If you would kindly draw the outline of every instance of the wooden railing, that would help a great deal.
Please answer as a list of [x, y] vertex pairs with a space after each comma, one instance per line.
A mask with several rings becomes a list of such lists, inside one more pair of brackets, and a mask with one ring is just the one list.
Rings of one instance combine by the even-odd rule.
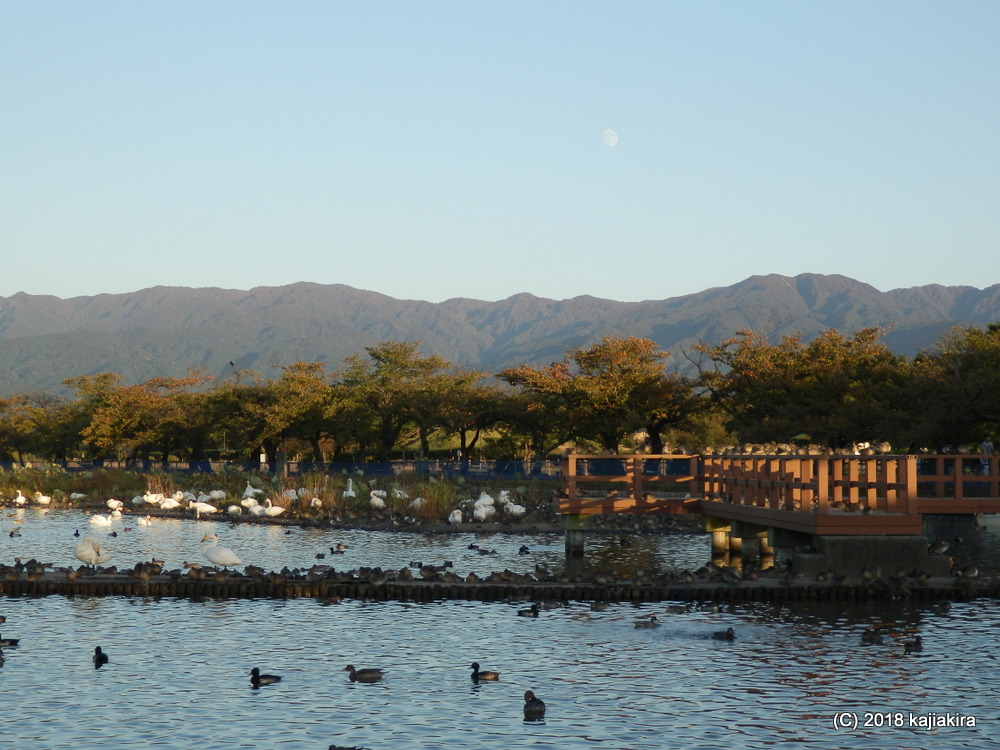
[[622, 512], [679, 512], [684, 500], [699, 497], [699, 456], [678, 454], [613, 456], [601, 455], [570, 454], [563, 461], [563, 492], [558, 504], [558, 513], [607, 514]]
[[[783, 511], [823, 514], [842, 511], [912, 515], [927, 513], [1000, 513], [1000, 473], [997, 456], [959, 455], [881, 455], [859, 456], [821, 455], [656, 455], [600, 456], [571, 454], [563, 460], [563, 492], [558, 505], [561, 513], [663, 512], [678, 509], [678, 494], [687, 493], [689, 498]], [[673, 497], [663, 497], [663, 492], [672, 490]]]

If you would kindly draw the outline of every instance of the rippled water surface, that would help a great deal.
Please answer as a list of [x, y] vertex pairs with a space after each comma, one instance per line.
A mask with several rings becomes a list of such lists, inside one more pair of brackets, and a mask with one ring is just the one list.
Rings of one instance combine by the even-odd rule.
[[[995, 646], [1000, 625], [1000, 607], [992, 599], [956, 604], [876, 603], [786, 608], [747, 604], [725, 609], [677, 611], [669, 603], [635, 606], [620, 604], [595, 613], [586, 602], [544, 611], [537, 620], [515, 615], [520, 603], [437, 602], [426, 604], [351, 601], [325, 606], [311, 600], [205, 601], [53, 597], [0, 599], [3, 637], [22, 637], [21, 646], [6, 649], [0, 679], [6, 697], [0, 748], [326, 748], [331, 744], [380, 748], [434, 748], [459, 745], [482, 748], [764, 748], [787, 742], [812, 748], [867, 747], [957, 748], [990, 746], [998, 728], [1000, 684]], [[349, 552], [332, 560], [341, 568], [454, 560], [456, 571], [529, 570], [539, 558], [556, 567], [563, 557], [560, 535], [480, 537], [478, 542], [499, 552], [486, 557], [466, 548], [474, 535], [385, 534], [247, 526], [231, 528], [225, 523], [163, 521], [104, 539], [122, 568], [153, 555], [166, 557], [170, 566], [199, 558], [198, 539], [212, 529], [247, 562], [270, 568], [312, 565], [317, 553], [342, 540]], [[704, 562], [709, 547], [705, 537], [640, 537], [636, 546], [622, 547], [612, 538], [589, 541], [588, 552], [603, 564], [627, 567], [634, 562], [682, 568]], [[95, 535], [82, 515], [66, 511], [35, 518], [28, 510], [20, 537], [0, 539], [8, 564], [14, 554], [70, 565], [74, 528]], [[928, 729], [909, 726], [912, 718], [931, 714], [974, 716], [977, 727]], [[544, 722], [524, 722], [520, 705], [526, 689], [534, 690], [548, 705]], [[388, 670], [382, 684], [351, 683], [342, 668], [349, 663]], [[282, 682], [253, 691], [247, 675], [252, 666], [284, 676]], [[473, 660], [502, 673], [498, 683], [472, 684], [468, 666]], [[873, 725], [846, 732], [833, 727], [837, 711], [864, 721], [868, 711]], [[888, 633], [882, 646], [861, 647], [860, 633], [874, 623]], [[95, 671], [90, 657], [97, 644], [110, 654], [110, 664]], [[995, 549], [989, 530], [976, 533], [977, 554]], [[634, 621], [652, 613], [664, 624], [657, 629], [635, 629]], [[925, 651], [905, 655], [902, 642], [920, 634]], [[714, 640], [712, 633], [734, 627], [736, 641]], [[518, 555], [521, 544], [530, 545], [531, 555]]]

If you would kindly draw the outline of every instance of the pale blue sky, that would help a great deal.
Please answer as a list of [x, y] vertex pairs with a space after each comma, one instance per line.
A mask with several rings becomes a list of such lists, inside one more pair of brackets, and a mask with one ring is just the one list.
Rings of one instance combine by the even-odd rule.
[[[1000, 1], [729, 2], [489, 2], [183, 2], [0, 1], [0, 297], [20, 291], [64, 297], [132, 291], [158, 285], [245, 289], [304, 281], [346, 284], [398, 297], [438, 301], [455, 296], [494, 300], [522, 292], [559, 299], [586, 294], [621, 300], [662, 299], [731, 284], [754, 274], [841, 273], [884, 290], [935, 283], [984, 287], [1000, 282]], [[617, 146], [605, 145], [605, 129], [619, 133]]]

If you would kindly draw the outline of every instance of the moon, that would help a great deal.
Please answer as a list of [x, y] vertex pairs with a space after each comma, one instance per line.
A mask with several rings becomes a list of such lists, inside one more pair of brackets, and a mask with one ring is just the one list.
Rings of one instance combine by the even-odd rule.
[[615, 147], [619, 140], [619, 134], [613, 129], [606, 129], [602, 131], [602, 137], [604, 144], [608, 147]]

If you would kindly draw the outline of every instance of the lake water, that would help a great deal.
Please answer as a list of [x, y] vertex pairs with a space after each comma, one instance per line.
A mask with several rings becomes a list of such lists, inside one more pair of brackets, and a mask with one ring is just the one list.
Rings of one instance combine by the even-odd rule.
[[[0, 676], [5, 698], [0, 748], [326, 748], [332, 744], [380, 749], [467, 746], [482, 748], [769, 748], [784, 741], [807, 747], [977, 748], [992, 745], [1000, 716], [1000, 685], [996, 649], [1000, 607], [994, 600], [927, 604], [875, 602], [852, 605], [740, 605], [719, 610], [671, 611], [670, 604], [614, 605], [595, 613], [586, 602], [544, 611], [538, 619], [517, 617], [521, 603], [436, 602], [426, 604], [353, 601], [327, 606], [311, 600], [164, 600], [54, 597], [0, 599], [3, 637], [22, 637], [21, 646], [6, 649]], [[293, 529], [213, 522], [157, 521], [149, 528], [120, 521], [116, 538], [90, 527], [77, 511], [27, 512], [20, 518], [4, 516], [3, 562], [32, 557], [60, 565], [73, 564], [74, 529], [105, 540], [120, 568], [160, 555], [170, 567], [200, 559], [198, 539], [212, 530], [246, 562], [272, 569], [310, 566], [337, 541], [348, 544], [348, 553], [323, 560], [340, 568], [453, 560], [456, 572], [530, 571], [539, 560], [555, 568], [562, 563], [562, 537], [556, 534], [519, 536], [434, 535]], [[710, 550], [707, 537], [646, 537], [625, 548], [613, 536], [588, 540], [589, 561], [624, 571], [637, 564], [675, 569], [703, 564]], [[997, 532], [983, 529], [964, 533], [958, 550], [986, 568], [997, 567]], [[351, 683], [342, 669], [349, 663], [388, 670], [381, 684]], [[525, 722], [521, 695], [530, 688], [548, 704], [544, 722]], [[253, 691], [247, 675], [253, 666], [284, 676], [282, 682]], [[468, 676], [471, 661], [501, 672], [500, 682], [474, 685]], [[882, 646], [860, 646], [861, 632], [876, 623], [887, 633]], [[110, 664], [95, 670], [90, 657], [98, 644], [110, 655]], [[933, 715], [977, 726], [926, 728]], [[657, 629], [635, 629], [634, 621], [653, 613], [663, 624]], [[902, 642], [920, 634], [924, 651], [905, 655]], [[498, 552], [486, 557], [467, 548], [471, 540]], [[732, 643], [711, 638], [729, 626], [737, 633]]]

